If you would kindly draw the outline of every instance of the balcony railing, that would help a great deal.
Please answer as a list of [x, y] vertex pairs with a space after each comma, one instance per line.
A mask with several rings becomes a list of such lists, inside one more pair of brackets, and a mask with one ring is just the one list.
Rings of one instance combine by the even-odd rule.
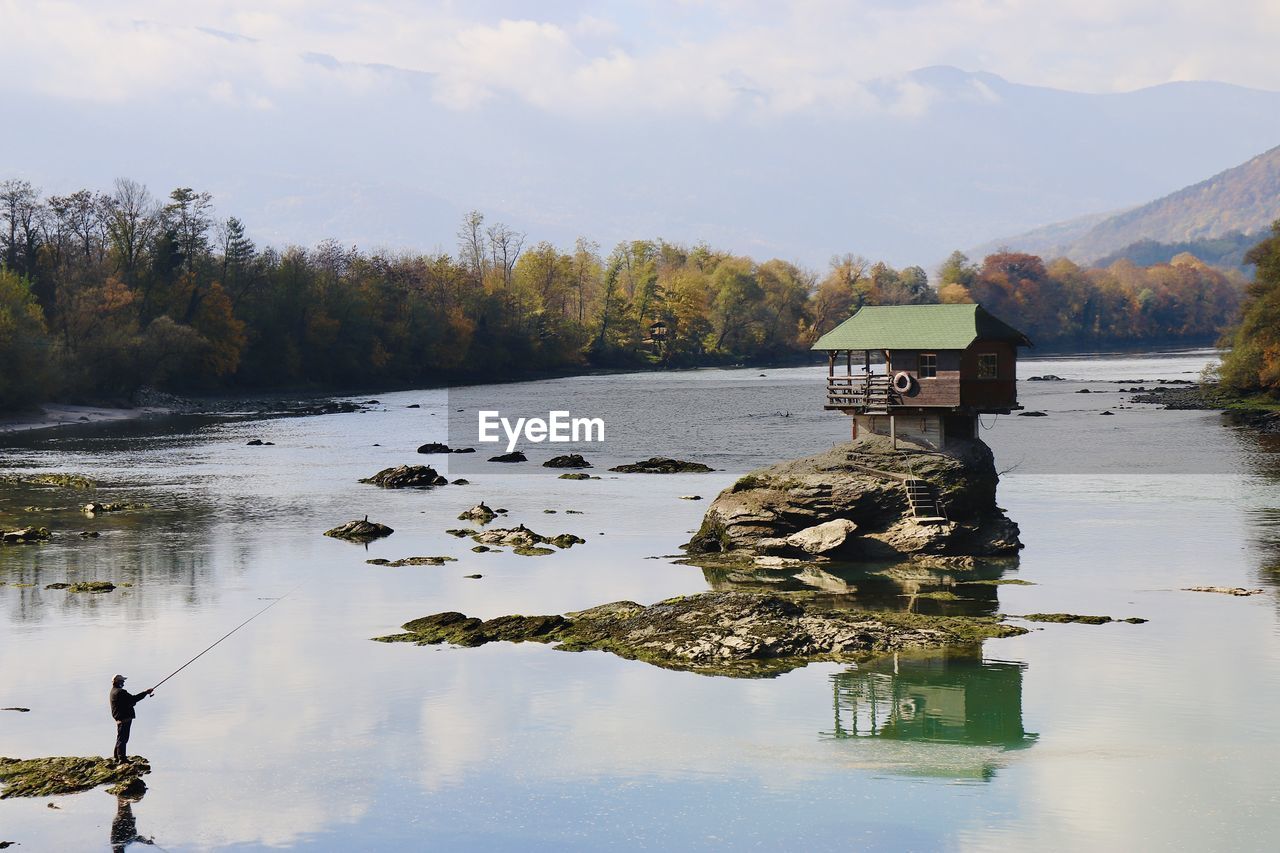
[[840, 376], [829, 375], [827, 385], [827, 406], [859, 408], [869, 411], [880, 411], [887, 412], [891, 407], [901, 405], [901, 395], [893, 389], [890, 376], [882, 374]]

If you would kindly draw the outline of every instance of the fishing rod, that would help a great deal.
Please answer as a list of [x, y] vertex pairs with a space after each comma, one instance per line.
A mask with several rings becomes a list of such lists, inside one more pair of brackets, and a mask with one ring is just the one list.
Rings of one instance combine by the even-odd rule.
[[202, 651], [147, 691], [149, 693], [153, 691], [175, 676], [208, 652], [284, 599], [298, 588], [300, 584], [273, 601], [228, 632]]

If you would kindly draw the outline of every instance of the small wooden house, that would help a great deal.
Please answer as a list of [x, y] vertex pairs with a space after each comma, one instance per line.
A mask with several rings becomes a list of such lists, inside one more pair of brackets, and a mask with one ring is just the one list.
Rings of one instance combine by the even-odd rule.
[[950, 438], [975, 438], [980, 414], [1007, 414], [1018, 409], [1016, 386], [1017, 347], [1033, 345], [1026, 336], [973, 303], [899, 306], [866, 306], [822, 337], [812, 347], [828, 354], [827, 409], [838, 410], [853, 417], [853, 438], [861, 431], [906, 438], [941, 450]]

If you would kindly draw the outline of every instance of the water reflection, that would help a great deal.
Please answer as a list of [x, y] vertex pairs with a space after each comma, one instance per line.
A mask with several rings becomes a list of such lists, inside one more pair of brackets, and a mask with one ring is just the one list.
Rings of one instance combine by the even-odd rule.
[[692, 560], [687, 562], [699, 565], [710, 588], [719, 591], [736, 591], [808, 593], [808, 599], [833, 609], [906, 611], [930, 615], [961, 616], [992, 616], [999, 610], [998, 590], [1001, 582], [1010, 582], [1005, 573], [1018, 569], [1018, 557], [997, 559], [956, 561], [953, 566], [944, 562], [911, 561], [893, 564], [813, 563], [780, 567], [718, 564], [714, 561]]
[[146, 786], [138, 779], [134, 784], [117, 795], [117, 809], [112, 822], [109, 841], [113, 853], [123, 853], [129, 845], [135, 842], [150, 846], [155, 844], [153, 839], [139, 834], [135, 817], [133, 813], [133, 805], [141, 801], [146, 792]]
[[942, 654], [923, 656], [893, 655], [832, 676], [834, 727], [824, 735], [838, 739], [876, 738], [884, 740], [999, 748], [995, 751], [975, 750], [966, 758], [950, 751], [931, 762], [927, 753], [918, 756], [908, 772], [918, 775], [990, 779], [998, 765], [998, 752], [1029, 747], [1039, 736], [1024, 730], [1022, 711], [1022, 682], [1026, 664], [982, 659], [979, 651], [953, 650]]

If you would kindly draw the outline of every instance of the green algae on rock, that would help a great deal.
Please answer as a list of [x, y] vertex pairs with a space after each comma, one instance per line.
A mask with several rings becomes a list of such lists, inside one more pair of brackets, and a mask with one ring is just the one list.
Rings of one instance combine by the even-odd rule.
[[29, 485], [49, 486], [84, 490], [96, 488], [97, 482], [83, 475], [63, 473], [48, 473], [11, 476], [7, 476], [2, 479], [6, 482]]
[[0, 758], [0, 783], [4, 783], [0, 795], [0, 799], [16, 797], [42, 797], [82, 792], [104, 785], [127, 785], [152, 771], [146, 759], [134, 756], [123, 762], [101, 757], [53, 757], [29, 759]]
[[630, 601], [616, 602], [565, 615], [505, 616], [485, 621], [456, 612], [439, 613], [404, 623], [404, 633], [376, 638], [379, 642], [409, 642], [421, 645], [446, 643], [470, 647], [496, 641], [557, 643], [557, 648], [568, 651], [600, 650], [670, 669], [744, 677], [775, 675], [815, 661], [846, 661], [881, 652], [971, 644], [985, 639], [1026, 634], [1026, 629], [1003, 624], [993, 617], [942, 617], [917, 614], [830, 610], [819, 604], [776, 595], [758, 595], [734, 592], [710, 592], [674, 598], [646, 607]]

